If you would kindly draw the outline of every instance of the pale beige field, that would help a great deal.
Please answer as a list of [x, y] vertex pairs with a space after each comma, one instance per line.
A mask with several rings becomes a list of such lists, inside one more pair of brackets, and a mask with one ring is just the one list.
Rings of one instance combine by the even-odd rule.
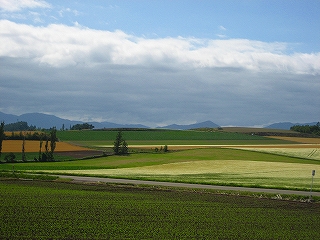
[[172, 175], [195, 174], [220, 173], [231, 174], [247, 175], [265, 177], [288, 177], [303, 178], [310, 175], [313, 169], [320, 172], [320, 165], [292, 163], [285, 163], [273, 162], [233, 160], [211, 160], [207, 161], [194, 161], [174, 163], [164, 164], [152, 166], [136, 167], [130, 168], [108, 169], [84, 170], [60, 170], [66, 173], [108, 175], [112, 176], [121, 175]]
[[320, 148], [293, 148], [281, 147], [283, 148], [278, 147], [274, 148], [270, 147], [268, 148], [254, 147], [246, 147], [240, 148], [242, 147], [238, 147], [235, 149], [243, 149], [253, 151], [269, 153], [278, 154], [287, 156], [303, 158], [308, 159], [320, 160]]

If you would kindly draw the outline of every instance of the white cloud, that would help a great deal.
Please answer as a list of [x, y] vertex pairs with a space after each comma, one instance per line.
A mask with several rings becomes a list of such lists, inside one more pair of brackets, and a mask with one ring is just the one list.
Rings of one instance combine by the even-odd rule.
[[0, 39], [2, 43], [0, 47], [0, 56], [23, 57], [39, 63], [46, 64], [56, 67], [63, 67], [81, 64], [89, 66], [102, 63], [133, 65], [149, 65], [168, 66], [172, 68], [238, 68], [256, 71], [270, 71], [307, 74], [320, 74], [320, 53], [304, 53], [286, 54], [287, 44], [275, 42], [271, 43], [242, 39], [213, 40], [189, 38], [165, 38], [153, 39], [139, 38], [120, 31], [111, 32], [89, 29], [79, 25], [73, 26], [57, 25], [53, 24], [46, 27], [36, 27], [28, 25], [14, 23], [7, 20], [0, 20]]
[[0, 0], [0, 9], [2, 9], [2, 11], [13, 12], [20, 11], [25, 8], [50, 8], [51, 5], [45, 1], [41, 0]]
[[219, 25], [219, 29], [223, 31], [224, 31], [228, 30], [223, 26], [221, 25], [220, 27]]
[[59, 11], [58, 12], [61, 18], [62, 17], [63, 17], [65, 13], [71, 13], [75, 16], [79, 16], [80, 14], [80, 12], [76, 10], [73, 10], [69, 8], [63, 8]]

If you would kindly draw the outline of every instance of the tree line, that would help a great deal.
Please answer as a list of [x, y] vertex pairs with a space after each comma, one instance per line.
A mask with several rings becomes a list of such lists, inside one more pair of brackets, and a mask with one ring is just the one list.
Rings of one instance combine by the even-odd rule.
[[[14, 123], [5, 124], [4, 126], [4, 130], [7, 131], [37, 131], [35, 130], [42, 131], [47, 129], [45, 129], [38, 128], [34, 125], [30, 125], [30, 127], [27, 122], [23, 121], [18, 121]], [[95, 127], [91, 124], [87, 123], [84, 123], [80, 124], [76, 124], [72, 126], [70, 124], [70, 130], [79, 130], [92, 129]], [[67, 127], [66, 129], [64, 124], [63, 124], [61, 129], [59, 130], [65, 131], [63, 130], [68, 130]]]
[[320, 122], [319, 122], [315, 125], [295, 125], [290, 128], [290, 130], [299, 132], [304, 133], [316, 135], [320, 136]]
[[[3, 121], [0, 124], [0, 158], [2, 154], [2, 146], [3, 140], [13, 139], [14, 140], [23, 140], [22, 145], [22, 161], [27, 161], [25, 151], [25, 140], [29, 140], [30, 138], [33, 140], [39, 140], [39, 151], [38, 158], [34, 158], [35, 161], [54, 161], [54, 151], [56, 147], [56, 142], [58, 141], [57, 134], [56, 136], [57, 131], [55, 127], [51, 128], [50, 132], [49, 133], [43, 132], [34, 132], [33, 134], [29, 133], [23, 135], [21, 131], [17, 137], [15, 134], [12, 134], [11, 138], [5, 135], [5, 125]], [[10, 153], [5, 156], [5, 161], [9, 162], [13, 162], [15, 161], [15, 157], [14, 153]], [[42, 150], [43, 143], [45, 143], [44, 148], [45, 146], [45, 150], [43, 153]]]

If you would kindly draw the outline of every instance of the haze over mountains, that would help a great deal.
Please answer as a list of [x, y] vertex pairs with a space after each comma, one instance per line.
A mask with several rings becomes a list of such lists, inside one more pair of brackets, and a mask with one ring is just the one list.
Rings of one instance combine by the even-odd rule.
[[[64, 128], [67, 129], [76, 124], [80, 124], [85, 122], [79, 121], [75, 121], [64, 119], [51, 115], [40, 113], [29, 113], [23, 114], [19, 116], [18, 115], [8, 114], [0, 112], [0, 121], [4, 121], [5, 124], [14, 123], [20, 121], [27, 122], [29, 126], [32, 125], [38, 128], [43, 128], [48, 129], [52, 127], [56, 127], [58, 129]], [[206, 128], [204, 127], [212, 128], [216, 128], [221, 126], [211, 121], [202, 122], [188, 125], [182, 125], [174, 124], [166, 126], [160, 127], [158, 128], [179, 130], [184, 130], [198, 128]], [[119, 124], [105, 121], [103, 122], [87, 122], [93, 125], [96, 129], [109, 128], [151, 128], [141, 124]], [[294, 125], [315, 125], [317, 122], [307, 123], [299, 123], [284, 122], [280, 123], [275, 123], [265, 127], [265, 128], [276, 129], [284, 129], [288, 130]]]

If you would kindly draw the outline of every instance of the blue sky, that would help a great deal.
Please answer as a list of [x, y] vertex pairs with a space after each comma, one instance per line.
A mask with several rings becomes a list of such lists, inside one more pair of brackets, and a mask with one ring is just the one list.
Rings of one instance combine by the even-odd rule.
[[186, 124], [209, 120], [221, 125], [261, 126], [280, 121], [302, 122], [319, 121], [320, 111], [316, 103], [320, 101], [319, 93], [320, 83], [320, 1], [254, 0], [233, 1], [229, 0], [213, 1], [149, 1], [145, 0], [127, 1], [88, 1], [0, 0], [0, 77], [1, 111], [6, 113], [21, 114], [28, 112], [43, 112], [75, 120], [88, 120], [111, 121], [121, 123], [140, 123], [154, 127], [173, 123]]

